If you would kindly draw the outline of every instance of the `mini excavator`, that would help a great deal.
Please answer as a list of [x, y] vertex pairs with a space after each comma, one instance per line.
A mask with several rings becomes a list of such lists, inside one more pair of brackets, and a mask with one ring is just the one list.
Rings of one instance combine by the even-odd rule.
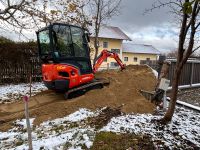
[[123, 71], [125, 66], [120, 59], [117, 53], [111, 52], [104, 49], [94, 62], [93, 68], [91, 64], [90, 54], [90, 50], [88, 44], [90, 42], [89, 35], [86, 30], [80, 27], [72, 25], [60, 23], [54, 23], [43, 28], [36, 32], [37, 36], [38, 48], [39, 52], [39, 56], [42, 62], [42, 75], [45, 86], [49, 89], [56, 91], [63, 92], [66, 99], [67, 99], [69, 94], [81, 90], [85, 90], [94, 86], [98, 85], [103, 86], [109, 82], [101, 79], [96, 79], [94, 75], [97, 71], [104, 60], [108, 57], [114, 58]]

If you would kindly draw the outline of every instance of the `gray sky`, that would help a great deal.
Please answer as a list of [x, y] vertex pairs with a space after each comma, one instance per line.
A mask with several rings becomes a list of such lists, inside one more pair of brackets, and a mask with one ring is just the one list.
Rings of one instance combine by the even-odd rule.
[[[173, 50], [177, 47], [177, 41], [178, 29], [173, 26], [172, 23], [173, 21], [172, 14], [170, 14], [168, 8], [166, 7], [160, 9], [156, 9], [149, 13], [144, 15], [144, 13], [145, 9], [152, 8], [152, 4], [156, 1], [154, 0], [122, 0], [122, 6], [120, 15], [113, 18], [109, 22], [110, 25], [112, 25], [120, 27], [127, 35], [131, 37], [133, 41], [132, 42], [140, 44], [150, 44], [152, 45], [161, 51], [164, 52], [168, 51]], [[163, 2], [167, 0], [162, 0]]]
[[[165, 52], [176, 49], [177, 45], [177, 41], [178, 29], [174, 26], [172, 26], [172, 14], [170, 14], [168, 8], [155, 9], [155, 10], [144, 15], [145, 8], [146, 9], [151, 8], [153, 3], [157, 0], [122, 0], [122, 5], [120, 11], [120, 15], [113, 17], [108, 23], [109, 25], [116, 26], [120, 27], [132, 40], [133, 43], [142, 44], [148, 44], [152, 45], [162, 52]], [[14, 31], [5, 31], [1, 33], [13, 39], [14, 38], [15, 40], [19, 38], [19, 36], [14, 36]], [[36, 39], [35, 32], [33, 29], [31, 32], [26, 32], [27, 37], [32, 37], [30, 38]], [[163, 2], [167, 0], [162, 0]]]

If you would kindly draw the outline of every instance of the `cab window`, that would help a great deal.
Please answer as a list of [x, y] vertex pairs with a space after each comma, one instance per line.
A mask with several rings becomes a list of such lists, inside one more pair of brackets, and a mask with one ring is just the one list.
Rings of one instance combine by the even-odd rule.
[[48, 55], [50, 51], [50, 41], [49, 34], [49, 30], [46, 30], [39, 32], [39, 41], [40, 47], [41, 55]]
[[72, 37], [73, 45], [75, 56], [76, 57], [89, 57], [88, 52], [89, 54], [88, 49], [85, 35], [82, 29], [80, 28], [71, 26], [71, 33]]

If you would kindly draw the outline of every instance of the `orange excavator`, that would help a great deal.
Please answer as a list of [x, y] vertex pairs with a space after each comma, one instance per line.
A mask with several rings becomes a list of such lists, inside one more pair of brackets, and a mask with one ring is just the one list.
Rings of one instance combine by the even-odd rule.
[[77, 26], [67, 24], [57, 23], [53, 23], [46, 27], [41, 29], [36, 32], [37, 36], [38, 48], [39, 52], [39, 56], [42, 62], [42, 75], [44, 84], [47, 88], [52, 90], [64, 92], [65, 98], [68, 98], [69, 94], [81, 90], [85, 90], [97, 85], [103, 86], [108, 83], [103, 80], [99, 79], [95, 79], [94, 73], [96, 73], [103, 61], [108, 57], [114, 58], [121, 68], [123, 70], [125, 66], [120, 59], [117, 53], [111, 52], [104, 49], [101, 53], [97, 58], [93, 67], [92, 67], [91, 63], [90, 54], [90, 50], [88, 44], [89, 40], [89, 36], [85, 29]]

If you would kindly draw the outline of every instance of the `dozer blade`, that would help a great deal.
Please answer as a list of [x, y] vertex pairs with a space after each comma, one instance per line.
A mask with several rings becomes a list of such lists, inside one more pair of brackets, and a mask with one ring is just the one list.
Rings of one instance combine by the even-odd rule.
[[98, 86], [102, 88], [103, 88], [104, 85], [108, 85], [110, 83], [108, 79], [101, 78], [97, 78], [92, 81], [86, 84], [82, 85], [78, 87], [76, 87], [72, 89], [71, 89], [66, 92], [65, 93], [64, 95], [65, 99], [68, 99], [68, 96], [72, 93], [79, 91], [82, 91], [80, 90], [84, 91], [84, 90], [86, 91], [90, 89], [92, 89], [92, 87]]

